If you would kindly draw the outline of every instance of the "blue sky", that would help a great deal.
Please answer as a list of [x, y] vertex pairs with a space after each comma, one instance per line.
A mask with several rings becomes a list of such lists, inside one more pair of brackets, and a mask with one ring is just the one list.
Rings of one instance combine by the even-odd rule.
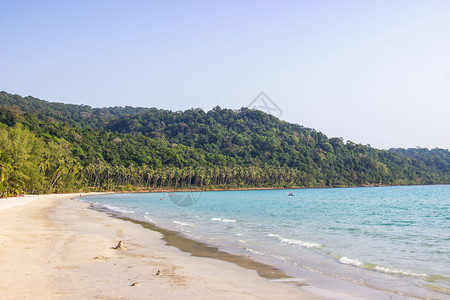
[[178, 110], [200, 107], [207, 110], [217, 105], [233, 109], [248, 105], [263, 90], [283, 111], [281, 119], [320, 130], [330, 137], [338, 137], [379, 148], [406, 147], [450, 148], [450, 1], [425, 0], [421, 1], [248, 1], [42, 1], [0, 0], [0, 90], [25, 96], [30, 95], [50, 101], [90, 105], [94, 107], [131, 105]]

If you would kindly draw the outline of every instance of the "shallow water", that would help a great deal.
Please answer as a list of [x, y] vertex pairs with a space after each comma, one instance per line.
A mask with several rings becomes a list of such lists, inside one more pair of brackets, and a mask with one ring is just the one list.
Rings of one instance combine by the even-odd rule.
[[[256, 260], [274, 265], [292, 276], [305, 277], [305, 269], [378, 289], [415, 297], [449, 298], [450, 289], [450, 185], [435, 186], [382, 187], [372, 188], [345, 188], [282, 190], [239, 191], [176, 193], [115, 194], [83, 198], [98, 208], [106, 208], [128, 217], [153, 223], [160, 227], [179, 231], [191, 239], [202, 241], [231, 253], [251, 256]], [[290, 191], [295, 196], [287, 196]]]

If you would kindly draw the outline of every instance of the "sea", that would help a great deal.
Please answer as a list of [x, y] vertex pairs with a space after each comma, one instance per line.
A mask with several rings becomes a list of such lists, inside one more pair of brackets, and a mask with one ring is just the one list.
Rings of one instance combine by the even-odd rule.
[[[112, 194], [89, 196], [81, 200], [91, 203], [93, 207], [116, 215], [154, 224], [158, 227], [176, 231], [188, 238], [202, 242], [233, 254], [248, 256], [257, 261], [276, 267], [305, 284], [323, 288], [330, 287], [330, 279], [381, 291], [401, 298], [438, 299], [450, 299], [450, 185], [434, 185], [430, 186], [410, 186], [263, 190]], [[336, 295], [342, 292], [336, 283]]]

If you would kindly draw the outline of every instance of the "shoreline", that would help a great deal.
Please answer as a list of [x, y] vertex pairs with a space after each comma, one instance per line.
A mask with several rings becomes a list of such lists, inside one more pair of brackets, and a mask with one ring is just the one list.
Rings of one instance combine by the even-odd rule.
[[184, 192], [203, 192], [226, 191], [238, 191], [279, 190], [292, 190], [315, 189], [321, 189], [344, 188], [362, 188], [385, 187], [393, 187], [416, 186], [429, 186], [450, 185], [450, 183], [439, 183], [435, 184], [408, 184], [394, 185], [372, 184], [363, 185], [345, 186], [329, 186], [307, 187], [265, 187], [231, 188], [219, 188], [207, 189], [203, 188], [177, 189], [139, 189], [127, 191], [114, 190], [108, 191], [99, 191], [81, 192], [86, 194], [89, 193], [108, 193], [121, 194], [128, 193], [126, 194], [139, 193], [161, 193]]
[[417, 299], [415, 297], [391, 290], [376, 288], [372, 286], [359, 284], [351, 280], [347, 280], [300, 267], [295, 270], [291, 266], [286, 268], [272, 260], [261, 260], [249, 255], [227, 250], [223, 251], [219, 246], [210, 244], [203, 240], [195, 240], [183, 234], [183, 232], [165, 228], [147, 221], [132, 218], [127, 216], [123, 216], [120, 212], [105, 208], [96, 208], [91, 205], [90, 209], [104, 213], [114, 218], [141, 225], [142, 227], [162, 234], [161, 240], [165, 241], [167, 246], [174, 247], [195, 257], [208, 258], [228, 262], [243, 268], [256, 271], [260, 277], [275, 282], [284, 283], [296, 286], [317, 296], [321, 296], [326, 299]]
[[[319, 299], [320, 297], [291, 284], [271, 281], [259, 276], [256, 271], [240, 267], [232, 263], [215, 259], [193, 256], [167, 245], [161, 238], [162, 234], [128, 221], [110, 217], [105, 213], [89, 209], [88, 204], [72, 199], [78, 197], [80, 193], [59, 195], [26, 196], [27, 202], [13, 207], [5, 205], [0, 199], [0, 218], [3, 224], [0, 230], [0, 294], [7, 299], [22, 299], [75, 298], [82, 299], [101, 298], [105, 299], [120, 298], [134, 299], [159, 298], [230, 299], [234, 298], [245, 299]], [[113, 249], [120, 240], [126, 245], [127, 250], [117, 250]]]
[[450, 183], [437, 183], [435, 184], [406, 184], [394, 185], [372, 184], [363, 185], [345, 186], [329, 186], [307, 187], [259, 187], [237, 188], [219, 188], [207, 189], [203, 188], [175, 189], [149, 189], [123, 190], [86, 190], [77, 192], [65, 193], [41, 194], [23, 194], [1, 197], [0, 200], [9, 199], [17, 199], [20, 197], [27, 197], [55, 195], [74, 195], [74, 199], [78, 195], [82, 195], [86, 196], [92, 194], [122, 194], [145, 193], [164, 193], [187, 192], [204, 192], [227, 191], [248, 191], [271, 190], [292, 190], [315, 189], [330, 189], [337, 188], [341, 189], [348, 188], [363, 188], [386, 187], [394, 187], [417, 186], [433, 186], [450, 185]]
[[[258, 262], [245, 256], [237, 255], [222, 251], [217, 247], [209, 245], [203, 242], [196, 241], [188, 238], [175, 231], [162, 228], [150, 223], [125, 217], [113, 216], [113, 217], [141, 225], [142, 227], [162, 234], [162, 240], [166, 242], [166, 245], [174, 247], [184, 252], [189, 253], [193, 256], [198, 257], [217, 259], [235, 264], [243, 268], [256, 271], [260, 277], [271, 280], [277, 280], [284, 279], [287, 281], [296, 279], [288, 275], [283, 271], [272, 266]], [[299, 286], [305, 286], [305, 284], [298, 283]]]

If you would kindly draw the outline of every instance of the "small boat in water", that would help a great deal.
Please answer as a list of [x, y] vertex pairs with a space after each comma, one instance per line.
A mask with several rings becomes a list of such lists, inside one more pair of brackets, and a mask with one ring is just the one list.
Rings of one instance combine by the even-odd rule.
[[294, 196], [294, 194], [290, 192], [289, 191], [288, 196]]

